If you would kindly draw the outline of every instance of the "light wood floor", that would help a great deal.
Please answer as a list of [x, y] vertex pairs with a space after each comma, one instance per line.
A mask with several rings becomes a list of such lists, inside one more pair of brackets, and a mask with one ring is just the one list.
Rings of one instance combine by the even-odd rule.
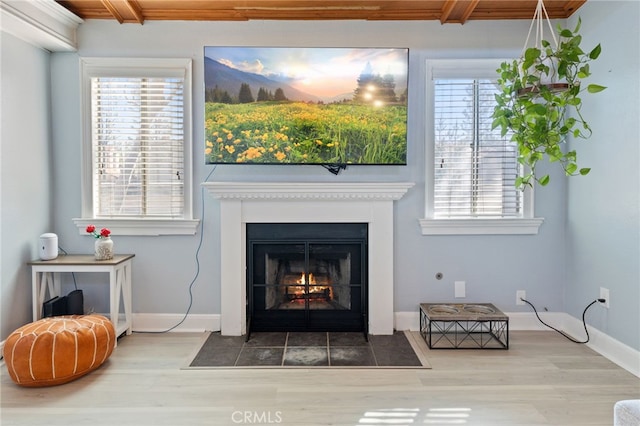
[[121, 338], [113, 355], [100, 369], [78, 380], [61, 386], [46, 388], [22, 388], [13, 384], [4, 365], [0, 366], [1, 376], [1, 401], [0, 424], [4, 426], [19, 425], [170, 426], [258, 424], [313, 425], [513, 425], [612, 425], [614, 402], [623, 399], [640, 398], [640, 380], [584, 346], [572, 343], [553, 332], [511, 332], [509, 350], [433, 350], [426, 353], [431, 366], [431, 370], [377, 369], [224, 369], [205, 370], [183, 369], [201, 341], [203, 335], [174, 333], [160, 335], [136, 334]]

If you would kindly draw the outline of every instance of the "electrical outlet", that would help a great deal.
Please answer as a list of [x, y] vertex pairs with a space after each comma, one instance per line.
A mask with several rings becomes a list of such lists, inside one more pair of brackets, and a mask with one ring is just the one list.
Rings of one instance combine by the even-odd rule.
[[455, 281], [454, 284], [454, 297], [457, 298], [465, 298], [466, 296], [466, 285], [465, 281]]
[[604, 299], [605, 299], [605, 303], [602, 303], [598, 302], [604, 307], [608, 309], [610, 306], [610, 298], [609, 293], [610, 295], [609, 289], [601, 287], [600, 288], [600, 294], [599, 298]]
[[525, 302], [521, 299], [526, 299], [526, 291], [524, 290], [518, 290], [516, 293], [516, 305], [525, 305]]

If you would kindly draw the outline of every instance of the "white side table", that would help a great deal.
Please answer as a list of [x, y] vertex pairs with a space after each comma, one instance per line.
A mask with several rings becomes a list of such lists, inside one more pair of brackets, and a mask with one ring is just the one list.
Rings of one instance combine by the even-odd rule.
[[[135, 255], [131, 254], [115, 255], [113, 259], [97, 261], [93, 255], [61, 255], [52, 260], [34, 260], [28, 263], [32, 269], [32, 295], [33, 321], [40, 319], [42, 315], [42, 308], [44, 301], [57, 296], [61, 296], [61, 285], [59, 273], [64, 272], [72, 272], [76, 273], [85, 272], [105, 272], [109, 274], [110, 313], [110, 319], [116, 331], [116, 337], [126, 332], [129, 336], [132, 332], [132, 260]], [[120, 297], [121, 295], [124, 308], [124, 322], [120, 318]]]

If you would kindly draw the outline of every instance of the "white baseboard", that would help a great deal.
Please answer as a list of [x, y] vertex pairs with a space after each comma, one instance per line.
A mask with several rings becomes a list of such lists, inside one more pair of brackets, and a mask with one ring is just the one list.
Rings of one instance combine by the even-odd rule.
[[[605, 333], [597, 329], [587, 325], [587, 329], [590, 337], [589, 341], [586, 345], [590, 348], [619, 366], [640, 378], [640, 352], [611, 337]], [[582, 321], [565, 313], [566, 321], [563, 330], [571, 335], [585, 336], [584, 327]]]
[[[622, 343], [602, 332], [590, 326], [586, 326], [590, 336], [587, 346], [617, 365], [640, 378], [640, 352]], [[582, 321], [575, 318], [566, 313], [550, 312], [540, 313], [541, 318], [550, 325], [561, 330], [571, 336], [581, 336], [577, 339], [583, 339], [585, 334]], [[505, 312], [509, 319], [509, 331], [524, 330], [530, 331], [551, 330], [539, 322], [534, 312], [515, 312], [511, 313]], [[404, 330], [419, 331], [420, 325], [419, 312], [395, 312], [395, 330]]]
[[[515, 313], [505, 313], [509, 318], [509, 330], [547, 330], [547, 328], [539, 322], [533, 313], [524, 313], [519, 312]], [[395, 312], [395, 320], [394, 329], [399, 330], [404, 330], [419, 331], [420, 327], [420, 320], [418, 312]], [[545, 322], [551, 322], [555, 324], [560, 322], [564, 322], [564, 313], [560, 313], [544, 312], [544, 318]]]
[[[220, 314], [189, 314], [185, 319], [184, 314], [133, 314], [132, 319], [132, 329], [136, 332], [162, 332], [166, 331], [175, 332], [195, 332], [216, 331], [220, 330]], [[0, 359], [2, 359], [3, 350], [6, 340], [0, 341]]]
[[[133, 314], [133, 330], [140, 332], [160, 332], [164, 331], [179, 332], [193, 332], [220, 331], [220, 314], [190, 314], [186, 318], [181, 314]], [[614, 363], [640, 378], [640, 352], [624, 344], [591, 326], [587, 326], [590, 336], [590, 340], [587, 346]], [[541, 315], [544, 321], [572, 336], [584, 336], [583, 322], [565, 313], [546, 312]], [[524, 330], [550, 330], [539, 322], [534, 313], [513, 312], [515, 313], [505, 313], [509, 318], [509, 331]], [[420, 331], [420, 320], [418, 312], [397, 312], [394, 315], [395, 319], [394, 330]], [[5, 340], [0, 342], [0, 357], [2, 356]]]
[[413, 312], [394, 312], [394, 329], [403, 331], [407, 330], [414, 331], [420, 331], [420, 322], [419, 313]]
[[178, 332], [193, 332], [216, 331], [220, 330], [220, 314], [189, 314], [185, 319], [184, 314], [143, 314], [133, 314], [132, 323], [132, 327], [133, 331], [142, 332], [161, 332], [165, 331]]

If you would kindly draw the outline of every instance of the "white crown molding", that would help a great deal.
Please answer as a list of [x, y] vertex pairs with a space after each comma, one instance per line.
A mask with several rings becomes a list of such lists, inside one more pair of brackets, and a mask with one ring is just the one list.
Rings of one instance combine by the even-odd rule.
[[30, 1], [20, 0], [0, 0], [0, 29], [37, 47], [50, 51], [77, 51], [76, 29], [84, 21], [52, 0], [34, 0]]
[[201, 185], [207, 189], [214, 198], [230, 200], [312, 200], [335, 201], [388, 201], [399, 200], [415, 184], [410, 182], [361, 182], [355, 183], [303, 182], [205, 182]]

